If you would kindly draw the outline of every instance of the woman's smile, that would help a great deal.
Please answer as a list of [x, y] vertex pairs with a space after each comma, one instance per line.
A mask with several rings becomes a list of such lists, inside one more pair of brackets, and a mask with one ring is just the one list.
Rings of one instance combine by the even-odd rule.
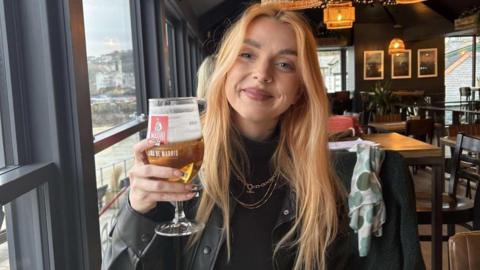
[[240, 94], [242, 94], [248, 98], [255, 101], [261, 101], [261, 102], [269, 100], [273, 98], [273, 97], [271, 94], [264, 90], [257, 88], [251, 87], [253, 88], [247, 88], [240, 90]]

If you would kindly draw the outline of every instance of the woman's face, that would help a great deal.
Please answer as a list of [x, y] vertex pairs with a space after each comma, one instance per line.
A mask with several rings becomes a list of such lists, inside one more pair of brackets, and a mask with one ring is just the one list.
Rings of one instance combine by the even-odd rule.
[[234, 119], [241, 124], [254, 124], [258, 126], [270, 127], [276, 124], [281, 114], [297, 101], [300, 87], [300, 79], [297, 70], [297, 47], [295, 33], [290, 25], [268, 17], [261, 17], [254, 20], [249, 26], [241, 49], [236, 61], [226, 76], [226, 94], [229, 103], [234, 110]]

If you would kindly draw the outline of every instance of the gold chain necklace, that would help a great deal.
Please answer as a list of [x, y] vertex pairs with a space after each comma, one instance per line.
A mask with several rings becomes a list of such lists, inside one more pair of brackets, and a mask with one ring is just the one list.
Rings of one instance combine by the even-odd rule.
[[239, 180], [240, 183], [247, 189], [247, 193], [252, 194], [253, 194], [256, 192], [253, 190], [262, 188], [273, 182], [275, 179], [276, 174], [273, 174], [270, 178], [263, 182], [259, 184], [255, 184], [248, 183], [242, 180]]
[[243, 202], [236, 197], [230, 192], [232, 197], [236, 200], [235, 201], [244, 207], [248, 209], [255, 209], [260, 207], [266, 203], [268, 201], [276, 187], [277, 183], [278, 182], [273, 180], [275, 180], [275, 173], [270, 179], [262, 183], [263, 184], [267, 185], [267, 182], [271, 183], [270, 184], [267, 191], [264, 195], [259, 201], [252, 203], [247, 203]]

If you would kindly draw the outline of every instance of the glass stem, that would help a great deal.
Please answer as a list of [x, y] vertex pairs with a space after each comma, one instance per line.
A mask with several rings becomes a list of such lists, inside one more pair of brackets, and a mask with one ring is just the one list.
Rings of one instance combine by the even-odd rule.
[[174, 202], [175, 206], [175, 216], [173, 222], [176, 223], [180, 222], [186, 219], [183, 206], [183, 202], [181, 201], [176, 201], [178, 202]]

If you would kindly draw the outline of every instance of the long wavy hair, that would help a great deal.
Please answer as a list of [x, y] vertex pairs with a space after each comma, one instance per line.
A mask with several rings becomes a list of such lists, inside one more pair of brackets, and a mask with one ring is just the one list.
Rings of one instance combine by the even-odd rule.
[[[283, 11], [270, 5], [254, 4], [247, 9], [239, 20], [231, 26], [224, 36], [217, 54], [215, 69], [210, 80], [207, 95], [207, 109], [203, 127], [205, 147], [203, 170], [201, 177], [205, 187], [197, 213], [197, 221], [206, 222], [215, 206], [219, 207], [223, 215], [223, 227], [225, 232], [228, 254], [230, 254], [231, 241], [230, 236], [231, 229], [229, 219], [230, 203], [229, 182], [232, 177], [243, 177], [242, 164], [248, 163], [244, 155], [238, 155], [242, 144], [240, 135], [232, 123], [232, 109], [229, 105], [225, 91], [226, 76], [238, 57], [248, 26], [258, 17], [269, 17], [290, 25], [295, 33], [298, 53], [297, 68], [302, 84], [299, 100], [280, 116], [279, 142], [271, 161], [274, 167], [287, 182], [296, 199], [296, 217], [292, 227], [275, 246], [274, 257], [281, 248], [294, 248], [297, 252], [293, 269], [325, 269], [326, 265], [325, 255], [328, 246], [336, 237], [338, 224], [337, 201], [342, 192], [336, 181], [329, 162], [328, 139], [326, 124], [329, 113], [328, 103], [316, 53], [316, 43], [306, 20], [300, 15], [294, 12]], [[193, 241], [197, 241], [200, 236], [196, 236]]]

